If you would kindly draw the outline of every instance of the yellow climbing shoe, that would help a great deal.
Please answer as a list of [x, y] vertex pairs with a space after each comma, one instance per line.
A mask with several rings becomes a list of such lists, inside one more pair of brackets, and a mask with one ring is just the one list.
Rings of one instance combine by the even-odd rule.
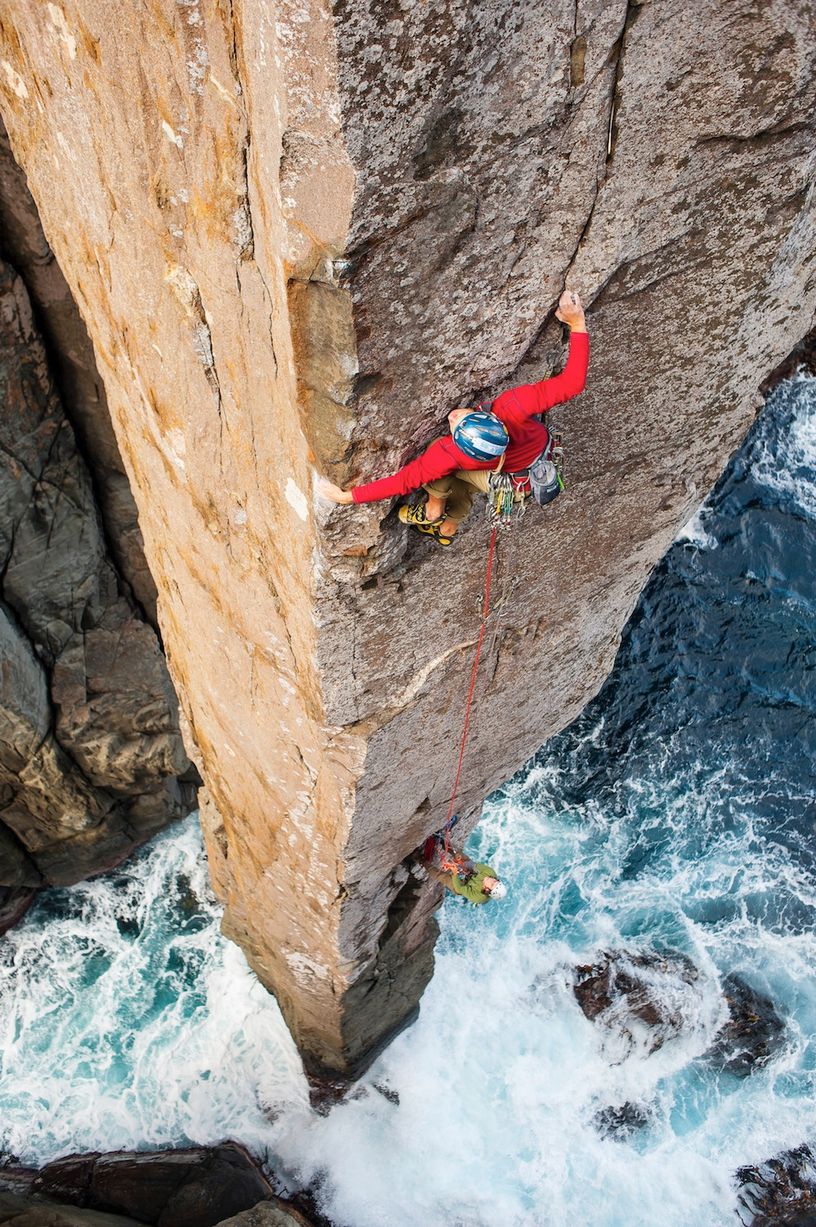
[[419, 503], [415, 505], [405, 504], [399, 507], [398, 517], [401, 522], [414, 527], [420, 528], [425, 531], [429, 528], [442, 523], [442, 516], [432, 521], [426, 518], [424, 503]]
[[426, 520], [424, 505], [420, 504], [413, 506], [405, 504], [398, 509], [398, 517], [401, 522], [414, 528], [421, 533], [428, 535], [438, 544], [442, 546], [450, 546], [453, 537], [442, 534], [439, 529], [439, 525], [444, 521], [442, 517], [432, 521]]

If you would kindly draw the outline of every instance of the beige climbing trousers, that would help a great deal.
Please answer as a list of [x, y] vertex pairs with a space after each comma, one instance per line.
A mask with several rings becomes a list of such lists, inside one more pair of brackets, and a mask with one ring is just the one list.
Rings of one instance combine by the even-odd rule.
[[487, 493], [489, 488], [490, 470], [459, 470], [435, 481], [425, 484], [423, 488], [431, 495], [447, 499], [445, 511], [446, 517], [458, 523], [464, 520], [470, 512], [476, 493]]

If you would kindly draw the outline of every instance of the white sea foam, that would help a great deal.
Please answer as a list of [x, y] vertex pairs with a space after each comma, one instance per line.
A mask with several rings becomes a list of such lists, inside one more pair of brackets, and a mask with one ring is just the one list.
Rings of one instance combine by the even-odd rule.
[[[260, 1147], [267, 1133], [269, 1106], [304, 1099], [305, 1089], [297, 1055], [274, 1000], [256, 982], [239, 951], [218, 935], [220, 911], [209, 890], [197, 823], [192, 817], [180, 828], [166, 832], [128, 868], [60, 893], [47, 908], [39, 908], [7, 935], [0, 951], [0, 1148], [25, 1162], [40, 1163], [71, 1151], [213, 1141], [232, 1134]], [[60, 898], [71, 897], [63, 915], [50, 914]]]
[[785, 497], [790, 498], [810, 517], [816, 517], [816, 485], [813, 480], [813, 474], [816, 469], [816, 377], [801, 373], [779, 385], [771, 395], [791, 407], [788, 431], [777, 444], [774, 438], [770, 418], [767, 429], [760, 429], [755, 435], [748, 457], [753, 478]]
[[675, 540], [681, 543], [685, 543], [702, 550], [709, 550], [717, 548], [717, 541], [715, 536], [707, 531], [705, 524], [705, 509], [701, 507], [679, 531]]

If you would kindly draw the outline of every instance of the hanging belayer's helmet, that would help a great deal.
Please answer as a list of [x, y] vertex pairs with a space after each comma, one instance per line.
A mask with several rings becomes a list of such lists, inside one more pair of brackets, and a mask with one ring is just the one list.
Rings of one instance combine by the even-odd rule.
[[475, 410], [466, 414], [457, 424], [452, 432], [454, 441], [461, 451], [470, 458], [482, 461], [498, 460], [504, 454], [509, 442], [509, 435], [503, 422], [491, 412], [480, 410]]

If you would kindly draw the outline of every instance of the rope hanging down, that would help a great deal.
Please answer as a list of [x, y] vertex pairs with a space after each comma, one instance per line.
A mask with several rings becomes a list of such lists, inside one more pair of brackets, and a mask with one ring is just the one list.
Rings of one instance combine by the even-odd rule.
[[450, 860], [450, 835], [451, 821], [457, 797], [469, 729], [472, 705], [481, 651], [489, 613], [491, 581], [498, 525], [494, 524], [491, 533], [488, 552], [482, 618], [477, 640], [465, 710], [464, 722], [455, 777], [444, 827], [444, 857]]

